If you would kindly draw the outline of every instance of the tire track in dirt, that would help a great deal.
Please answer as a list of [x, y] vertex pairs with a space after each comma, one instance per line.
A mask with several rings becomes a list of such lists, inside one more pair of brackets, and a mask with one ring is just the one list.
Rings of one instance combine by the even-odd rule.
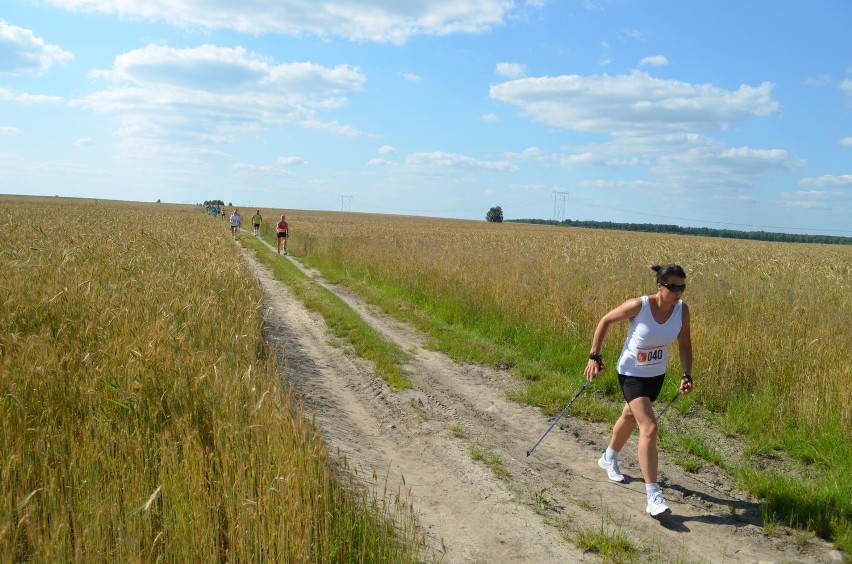
[[[759, 506], [731, 487], [725, 474], [711, 470], [695, 475], [684, 472], [661, 453], [660, 480], [674, 514], [659, 520], [646, 516], [644, 486], [635, 456], [635, 436], [622, 454], [623, 485], [610, 482], [595, 463], [608, 439], [609, 428], [566, 416], [529, 458], [526, 452], [550, 424], [538, 409], [508, 401], [505, 393], [518, 383], [508, 373], [487, 367], [461, 364], [424, 347], [425, 338], [413, 329], [382, 314], [348, 290], [327, 283], [292, 257], [285, 258], [337, 295], [387, 339], [413, 355], [405, 370], [415, 389], [392, 393], [367, 365], [331, 341], [321, 317], [311, 313], [247, 251], [243, 253], [264, 288], [269, 338], [277, 342], [286, 359], [285, 377], [313, 411], [332, 449], [338, 449], [367, 476], [374, 472], [393, 489], [409, 491], [429, 548], [446, 562], [599, 562], [598, 555], [582, 553], [570, 539], [579, 530], [623, 533], [641, 551], [641, 560], [703, 562], [831, 562], [843, 558], [829, 543], [811, 538], [803, 547], [789, 534], [769, 536], [761, 526]], [[471, 446], [490, 456], [499, 457], [496, 474], [485, 463], [472, 460]], [[449, 427], [463, 428], [466, 438], [455, 438]]]

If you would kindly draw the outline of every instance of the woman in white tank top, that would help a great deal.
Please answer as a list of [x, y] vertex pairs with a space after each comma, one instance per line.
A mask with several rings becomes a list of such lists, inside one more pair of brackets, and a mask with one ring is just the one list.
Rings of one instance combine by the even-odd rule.
[[617, 363], [618, 378], [626, 401], [621, 415], [614, 426], [609, 446], [598, 461], [598, 465], [606, 471], [610, 480], [620, 482], [624, 480], [618, 465], [618, 454], [629, 439], [635, 426], [639, 426], [638, 458], [645, 483], [648, 500], [646, 512], [655, 517], [670, 512], [661, 494], [657, 480], [658, 453], [657, 448], [657, 425], [652, 403], [660, 393], [668, 362], [670, 344], [677, 340], [680, 359], [684, 374], [681, 381], [680, 391], [685, 394], [691, 393], [693, 386], [690, 375], [692, 367], [692, 354], [689, 307], [680, 299], [686, 286], [686, 274], [678, 264], [651, 267], [656, 273], [656, 294], [628, 300], [605, 315], [596, 327], [588, 363], [584, 373], [588, 380], [594, 380], [605, 367], [601, 356], [602, 344], [611, 325], [623, 321], [629, 321], [629, 331]]

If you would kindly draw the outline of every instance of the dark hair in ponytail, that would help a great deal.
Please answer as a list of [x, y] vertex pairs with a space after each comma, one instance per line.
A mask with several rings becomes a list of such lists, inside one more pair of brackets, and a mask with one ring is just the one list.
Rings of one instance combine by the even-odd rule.
[[665, 265], [652, 265], [650, 268], [656, 272], [656, 283], [666, 283], [669, 277], [672, 276], [686, 278], [685, 272], [681, 266], [677, 264], [669, 264]]

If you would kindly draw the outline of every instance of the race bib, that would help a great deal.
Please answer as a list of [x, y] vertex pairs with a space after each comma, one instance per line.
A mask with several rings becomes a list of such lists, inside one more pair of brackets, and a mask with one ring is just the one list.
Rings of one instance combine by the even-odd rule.
[[656, 364], [662, 362], [664, 357], [664, 347], [655, 347], [651, 348], [637, 348], [636, 366], [646, 366]]

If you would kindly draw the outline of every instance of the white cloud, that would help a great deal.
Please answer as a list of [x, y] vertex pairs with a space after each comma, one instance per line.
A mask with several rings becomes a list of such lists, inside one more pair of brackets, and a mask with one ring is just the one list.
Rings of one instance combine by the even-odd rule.
[[828, 209], [829, 206], [824, 202], [820, 202], [808, 200], [792, 200], [790, 201], [782, 201], [781, 205], [785, 207], [797, 208], [806, 209]]
[[468, 156], [438, 151], [439, 152], [420, 152], [412, 154], [407, 157], [405, 162], [407, 166], [418, 168], [463, 169], [474, 169], [508, 171], [514, 171], [518, 168], [505, 161], [483, 161]]
[[[318, 129], [349, 136], [361, 135], [350, 126], [318, 119], [320, 113], [346, 106], [348, 93], [362, 91], [365, 78], [359, 69], [344, 65], [328, 67], [308, 62], [278, 64], [239, 47], [225, 48], [211, 45], [182, 49], [150, 45], [115, 57], [112, 69], [92, 71], [90, 76], [108, 81], [107, 88], [76, 100], [72, 104], [103, 112], [114, 113], [121, 125], [117, 135], [137, 142], [121, 146], [134, 146], [136, 155], [145, 154], [146, 150], [139, 151], [143, 139], [149, 140], [152, 154], [165, 154], [164, 138], [182, 143], [215, 144], [235, 141], [235, 135], [249, 132], [256, 133], [277, 125], [295, 123], [307, 128]], [[216, 150], [207, 149], [209, 155], [219, 154]]]
[[397, 163], [386, 159], [372, 159], [367, 162], [367, 166], [384, 166], [388, 167], [397, 166]]
[[635, 166], [641, 163], [640, 158], [634, 157], [614, 158], [601, 153], [588, 152], [565, 155], [559, 159], [560, 164], [567, 167], [586, 166], [597, 166], [618, 167]]
[[377, 152], [384, 155], [387, 154], [392, 154], [396, 152], [396, 151], [393, 146], [387, 145], [382, 145], [382, 146], [378, 148]]
[[808, 191], [800, 191], [795, 193], [794, 196], [825, 200], [835, 200], [844, 198], [844, 193], [839, 191], [829, 191], [812, 190]]
[[582, 0], [583, 7], [587, 10], [604, 11], [604, 4], [609, 0]]
[[846, 79], [840, 83], [840, 88], [846, 95], [852, 96], [852, 80], [848, 79]]
[[638, 30], [632, 29], [626, 29], [622, 31], [622, 34], [625, 38], [638, 41], [645, 41], [647, 38], [647, 34]]
[[285, 156], [277, 159], [276, 161], [276, 165], [284, 166], [286, 167], [303, 166], [307, 164], [302, 158], [295, 156]]
[[826, 86], [832, 82], [831, 75], [827, 74], [821, 74], [814, 77], [810, 77], [805, 80], [805, 85], [809, 86], [818, 87]]
[[755, 184], [757, 177], [766, 174], [793, 170], [804, 163], [789, 157], [786, 151], [778, 149], [762, 150], [745, 147], [733, 148], [726, 148], [719, 143], [707, 142], [691, 146], [681, 153], [661, 156], [656, 166], [651, 169], [653, 173], [682, 186], [689, 186], [726, 184], [732, 186], [749, 187]]
[[731, 160], [763, 160], [767, 162], [788, 162], [787, 152], [779, 149], [763, 150], [752, 149], [747, 147], [740, 147], [738, 148], [732, 148], [723, 150], [719, 155], [719, 158]]
[[643, 180], [610, 180], [599, 179], [595, 180], [581, 180], [577, 185], [584, 188], [603, 189], [636, 190], [638, 189], [643, 190], [653, 187], [655, 183], [651, 181]]
[[16, 74], [21, 73], [41, 73], [47, 70], [56, 63], [66, 62], [74, 59], [74, 55], [55, 45], [46, 44], [42, 38], [35, 36], [31, 30], [11, 25], [0, 19], [0, 73]]
[[656, 55], [643, 58], [639, 63], [639, 66], [669, 66], [669, 61], [665, 56], [661, 55]]
[[490, 86], [490, 96], [495, 99], [519, 106], [525, 114], [540, 122], [573, 130], [609, 133], [614, 135], [645, 134], [667, 131], [719, 130], [728, 122], [754, 116], [768, 116], [778, 110], [778, 103], [771, 98], [772, 83], [764, 83], [756, 87], [742, 85], [735, 92], [707, 84], [695, 84], [654, 78], [641, 70], [628, 75], [613, 76], [605, 75], [590, 76], [568, 75], [519, 79]]
[[351, 137], [359, 137], [365, 135], [364, 133], [353, 127], [348, 125], [338, 123], [337, 121], [325, 122], [317, 120], [305, 120], [298, 122], [300, 126], [309, 129], [326, 131], [340, 135]]
[[497, 115], [493, 113], [489, 113], [487, 114], [483, 114], [479, 119], [484, 122], [495, 122], [499, 121], [499, 119]]
[[711, 196], [714, 201], [720, 201], [729, 204], [734, 202], [743, 203], [750, 203], [758, 201], [752, 196], [741, 194], [739, 195], [723, 194]]
[[332, 94], [363, 89], [364, 77], [360, 70], [346, 65], [327, 67], [308, 62], [301, 62], [273, 65], [265, 57], [252, 53], [241, 47], [230, 48], [210, 45], [181, 49], [157, 45], [150, 45], [144, 48], [128, 52], [115, 58], [113, 68], [109, 70], [96, 70], [89, 73], [93, 77], [162, 89], [171, 87], [185, 89], [232, 93], [265, 91], [284, 96], [289, 100], [300, 100], [320, 92], [326, 97]]
[[246, 163], [242, 162], [231, 165], [231, 170], [239, 171], [252, 172], [290, 176], [292, 174], [284, 169], [286, 168], [303, 166], [307, 164], [302, 158], [295, 156], [285, 156], [277, 159], [274, 164], [260, 164]]
[[546, 153], [538, 147], [529, 147], [519, 153], [515, 152], [504, 152], [504, 157], [511, 159], [526, 160], [539, 161], [547, 161], [554, 160], [555, 156]]
[[65, 100], [59, 96], [24, 94], [16, 94], [5, 88], [0, 88], [0, 102], [6, 101], [29, 105], [36, 104], [46, 104], [61, 103]]
[[805, 178], [800, 180], [799, 184], [803, 186], [823, 187], [838, 186], [852, 186], [852, 174], [842, 175], [838, 176], [832, 175], [824, 175], [817, 178]]
[[455, 33], [482, 33], [504, 23], [514, 8], [514, 2], [510, 0], [432, 0], [424, 2], [389, 2], [381, 0], [363, 0], [356, 2], [344, 0], [257, 0], [250, 2], [210, 2], [206, 0], [180, 0], [136, 2], [125, 0], [45, 0], [54, 6], [73, 11], [104, 13], [162, 21], [183, 27], [198, 26], [213, 29], [232, 29], [249, 34], [282, 33], [292, 35], [307, 33], [323, 37], [337, 36], [356, 41], [390, 42], [400, 44], [415, 36], [422, 35], [440, 36]]
[[812, 190], [810, 191], [802, 191], [791, 193], [781, 193], [781, 204], [786, 207], [790, 207], [806, 209], [827, 209], [834, 208], [849, 197], [842, 192], [836, 191], [830, 191]]
[[16, 127], [12, 126], [0, 126], [0, 136], [5, 135], [14, 135], [20, 133], [20, 129]]
[[405, 80], [413, 82], [418, 82], [422, 80], [422, 79], [423, 78], [416, 74], [408, 72], [402, 74], [402, 76]]
[[846, 137], [840, 141], [841, 146], [843, 146], [852, 147], [852, 137]]
[[499, 75], [508, 78], [519, 78], [525, 76], [526, 72], [525, 65], [518, 63], [509, 63], [497, 62], [495, 72]]
[[231, 165], [231, 170], [239, 171], [262, 172], [266, 173], [271, 172], [276, 172], [276, 167], [269, 165], [259, 165], [248, 163], [243, 163], [242, 162]]
[[94, 139], [88, 138], [79, 138], [73, 142], [73, 147], [78, 148], [87, 147], [96, 145]]
[[145, 136], [145, 132], [141, 131], [135, 136], [129, 136], [119, 141], [118, 146], [119, 151], [118, 158], [128, 160], [156, 160], [162, 163], [168, 163], [190, 165], [196, 166], [210, 157], [225, 157], [226, 153], [218, 149], [192, 144], [188, 145], [180, 143], [185, 139], [179, 139], [175, 142], [163, 137], [155, 139]]

